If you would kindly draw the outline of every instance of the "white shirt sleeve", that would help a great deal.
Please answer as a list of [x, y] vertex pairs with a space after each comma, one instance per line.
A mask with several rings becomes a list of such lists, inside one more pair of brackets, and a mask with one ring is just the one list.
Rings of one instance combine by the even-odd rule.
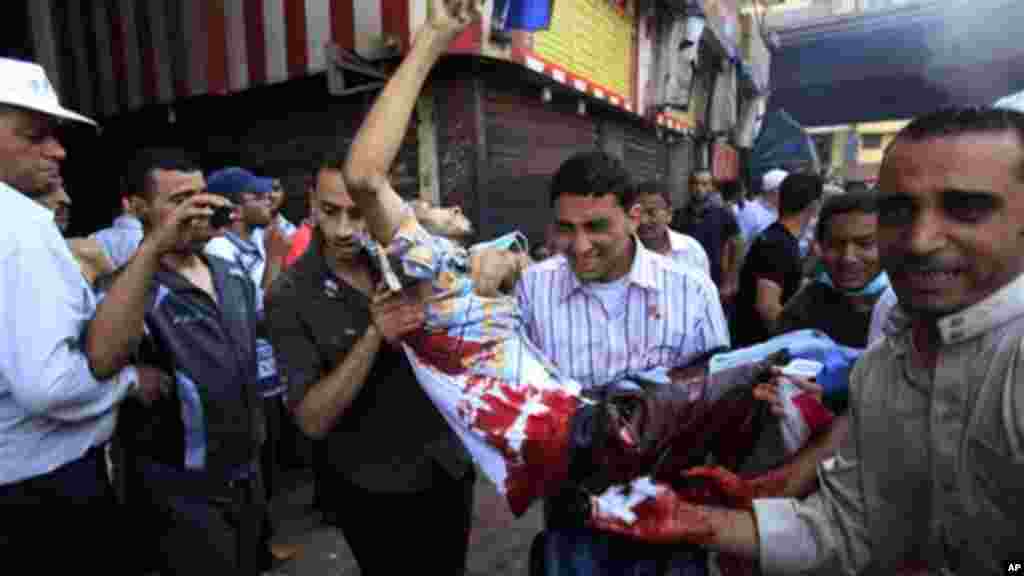
[[66, 244], [54, 227], [29, 225], [8, 236], [7, 248], [0, 257], [2, 280], [0, 287], [0, 318], [5, 328], [0, 333], [0, 373], [8, 380], [13, 398], [27, 412], [46, 415], [59, 420], [76, 421], [94, 418], [107, 412], [126, 395], [131, 386], [130, 378], [115, 378], [99, 382], [92, 374], [82, 343], [87, 324], [95, 312], [94, 298]]
[[[764, 574], [801, 574], [805, 573], [854, 575], [861, 573], [871, 559], [865, 512], [865, 503], [860, 478], [858, 419], [853, 412], [850, 430], [835, 455], [818, 465], [819, 491], [802, 501], [791, 499], [762, 499], [754, 501], [753, 506], [758, 528], [760, 565]], [[856, 385], [863, 367], [854, 367], [851, 384]], [[855, 412], [858, 408], [853, 404], [850, 411]]]

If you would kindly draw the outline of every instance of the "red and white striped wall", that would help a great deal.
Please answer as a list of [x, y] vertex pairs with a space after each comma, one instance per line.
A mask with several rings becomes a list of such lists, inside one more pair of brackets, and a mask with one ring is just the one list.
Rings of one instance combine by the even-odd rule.
[[168, 103], [188, 96], [235, 93], [251, 87], [277, 83], [326, 70], [326, 45], [332, 42], [363, 55], [372, 54], [390, 38], [404, 49], [410, 45], [413, 30], [426, 20], [426, 0], [75, 0], [33, 0], [29, 2], [37, 59], [45, 66], [65, 102], [96, 116], [108, 116], [154, 103]]

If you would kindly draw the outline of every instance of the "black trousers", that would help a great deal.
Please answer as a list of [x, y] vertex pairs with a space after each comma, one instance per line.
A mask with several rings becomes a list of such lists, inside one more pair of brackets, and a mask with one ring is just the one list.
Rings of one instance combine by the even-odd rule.
[[263, 536], [266, 507], [265, 492], [257, 471], [251, 478], [234, 482], [211, 482], [201, 474], [176, 469], [144, 459], [135, 459], [133, 472], [136, 476], [135, 488], [131, 493], [130, 503], [142, 541], [139, 545], [140, 552], [153, 555], [155, 562], [146, 563], [165, 576], [174, 575], [216, 574], [244, 576], [257, 576], [269, 566], [269, 556]]
[[120, 551], [124, 543], [125, 525], [120, 519], [113, 490], [108, 480], [102, 448], [93, 448], [80, 458], [47, 474], [0, 486], [0, 554], [9, 573], [24, 571], [36, 574], [64, 573], [69, 565], [82, 574], [130, 574], [130, 568]]
[[[385, 576], [399, 574], [429, 573], [447, 576], [464, 574], [472, 519], [475, 474], [472, 470], [461, 479], [453, 479], [438, 466], [434, 477], [443, 478], [426, 491], [410, 494], [391, 494], [372, 492], [349, 482], [336, 474], [332, 475], [330, 506], [336, 507], [333, 524], [341, 530], [364, 576]], [[413, 541], [423, 553], [409, 553], [408, 544]]]

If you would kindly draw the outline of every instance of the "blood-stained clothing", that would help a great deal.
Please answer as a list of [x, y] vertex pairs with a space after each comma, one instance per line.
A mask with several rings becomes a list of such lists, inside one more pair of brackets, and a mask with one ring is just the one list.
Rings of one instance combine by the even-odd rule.
[[820, 491], [803, 502], [786, 499], [755, 500], [754, 507], [759, 529], [761, 565], [766, 573], [800, 573], [814, 569], [823, 574], [893, 573], [900, 567], [925, 564], [935, 574], [1004, 574], [1009, 562], [1019, 557], [1024, 545], [1024, 325], [1024, 277], [1020, 277], [986, 300], [939, 321], [942, 342], [934, 375], [918, 367], [911, 359], [911, 334], [907, 319], [897, 307], [887, 327], [887, 338], [875, 343], [856, 365], [851, 380], [851, 430], [837, 455], [819, 465]]
[[717, 291], [707, 274], [675, 262], [644, 247], [635, 240], [636, 256], [626, 277], [628, 286], [624, 305], [608, 310], [597, 295], [578, 279], [564, 255], [551, 258], [526, 270], [515, 291], [530, 340], [566, 375], [588, 388], [603, 386], [620, 379], [625, 375], [659, 367], [669, 368], [687, 365], [694, 358], [709, 350], [729, 346], [730, 338]]

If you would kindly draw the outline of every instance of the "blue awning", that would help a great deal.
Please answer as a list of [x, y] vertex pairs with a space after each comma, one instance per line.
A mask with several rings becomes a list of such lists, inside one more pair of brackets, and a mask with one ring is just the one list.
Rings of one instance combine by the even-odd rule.
[[969, 3], [951, 2], [838, 20], [813, 26], [780, 31], [782, 48], [772, 61], [772, 106], [786, 108], [803, 126], [822, 126], [913, 117], [945, 106], [990, 104], [1002, 96], [1024, 89], [1024, 47], [1019, 30], [1024, 18], [1024, 2], [1005, 0], [973, 0]]

